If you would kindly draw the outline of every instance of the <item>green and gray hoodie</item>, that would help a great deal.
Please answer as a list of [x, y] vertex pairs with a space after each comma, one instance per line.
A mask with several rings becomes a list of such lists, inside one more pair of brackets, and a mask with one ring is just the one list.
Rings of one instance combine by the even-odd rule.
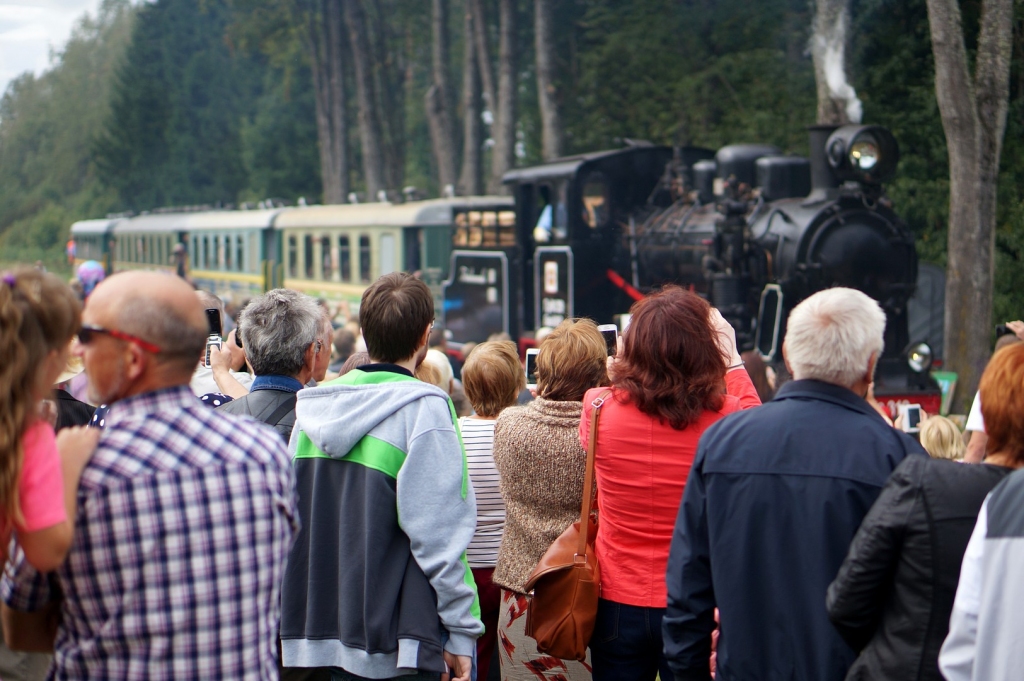
[[353, 370], [337, 380], [298, 393], [296, 426], [290, 443], [296, 474], [302, 527], [291, 552], [283, 583], [281, 633], [284, 667], [338, 667], [367, 678], [390, 678], [415, 671], [444, 672], [442, 646], [453, 654], [470, 656], [482, 631], [475, 585], [464, 554], [476, 525], [475, 498], [469, 481], [465, 456], [450, 400], [442, 390], [398, 372]]

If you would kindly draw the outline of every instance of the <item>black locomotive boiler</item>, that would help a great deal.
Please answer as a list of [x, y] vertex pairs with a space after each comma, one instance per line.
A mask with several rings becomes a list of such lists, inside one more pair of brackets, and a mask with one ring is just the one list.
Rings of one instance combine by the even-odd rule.
[[786, 316], [795, 305], [814, 292], [833, 286], [854, 287], [877, 299], [887, 314], [885, 350], [878, 367], [876, 394], [893, 402], [914, 401], [937, 413], [940, 392], [928, 373], [933, 353], [927, 344], [909, 334], [908, 308], [919, 274], [913, 236], [884, 194], [882, 183], [893, 176], [899, 156], [894, 136], [879, 126], [812, 127], [810, 134], [811, 159], [787, 155], [767, 145], [730, 145], [718, 150], [660, 147], [636, 142], [623, 149], [580, 155], [511, 171], [504, 178], [512, 187], [517, 209], [514, 234], [456, 242], [444, 303], [446, 322], [456, 342], [479, 341], [499, 329], [524, 339], [541, 326], [553, 326], [568, 317], [583, 316], [608, 324], [648, 292], [668, 283], [687, 286], [708, 298], [730, 320], [743, 350], [757, 349], [769, 362], [780, 363]]

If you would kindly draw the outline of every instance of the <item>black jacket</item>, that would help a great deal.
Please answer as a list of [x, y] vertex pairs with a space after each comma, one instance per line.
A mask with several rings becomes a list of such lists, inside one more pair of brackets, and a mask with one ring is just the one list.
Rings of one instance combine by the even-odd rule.
[[942, 681], [937, 656], [946, 636], [964, 554], [985, 497], [1011, 470], [989, 465], [970, 465], [947, 461], [913, 457], [903, 462], [894, 472], [854, 538], [849, 553], [827, 594], [829, 617], [846, 641], [860, 654], [847, 675], [846, 680], [886, 679]]
[[88, 426], [95, 411], [95, 407], [79, 400], [63, 389], [56, 389], [55, 394], [58, 417], [54, 429], [58, 431], [64, 428], [75, 426]]
[[232, 414], [250, 416], [268, 425], [272, 425], [288, 444], [295, 422], [295, 415], [296, 393], [291, 391], [272, 389], [260, 389], [252, 391], [246, 395], [226, 403], [216, 408], [221, 411]]
[[677, 681], [710, 680], [709, 659], [715, 607], [719, 607], [721, 627], [717, 660], [718, 679], [725, 681], [841, 681], [856, 655], [831, 626], [825, 608], [825, 593], [847, 553], [850, 541], [893, 470], [908, 456], [925, 456], [915, 440], [889, 426], [863, 399], [847, 389], [815, 380], [799, 380], [785, 384], [771, 403], [724, 417], [704, 433], [687, 482], [671, 548], [667, 571], [668, 605], [663, 621], [665, 655]]

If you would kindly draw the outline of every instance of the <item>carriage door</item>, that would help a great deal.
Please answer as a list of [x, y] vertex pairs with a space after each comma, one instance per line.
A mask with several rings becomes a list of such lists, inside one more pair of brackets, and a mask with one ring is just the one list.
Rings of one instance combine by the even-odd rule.
[[573, 276], [573, 252], [568, 246], [546, 246], [536, 248], [534, 254], [534, 307], [535, 313], [534, 328], [547, 327], [555, 327], [563, 321], [574, 317]]

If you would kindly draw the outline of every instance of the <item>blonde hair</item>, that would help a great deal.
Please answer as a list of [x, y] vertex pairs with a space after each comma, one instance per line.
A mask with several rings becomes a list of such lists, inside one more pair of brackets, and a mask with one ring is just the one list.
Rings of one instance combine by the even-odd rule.
[[525, 374], [520, 363], [515, 344], [511, 341], [488, 341], [477, 346], [466, 360], [462, 370], [462, 379], [465, 392], [477, 415], [485, 418], [496, 417], [505, 408], [516, 404], [519, 394], [526, 386]]
[[944, 417], [936, 415], [924, 420], [920, 425], [920, 443], [932, 458], [955, 460], [962, 460], [965, 453], [966, 447], [961, 432], [953, 422]]
[[414, 374], [415, 378], [421, 381], [435, 386], [441, 388], [441, 373], [431, 362], [423, 361], [417, 367]]
[[607, 366], [607, 346], [595, 323], [589, 319], [566, 319], [555, 328], [542, 344], [537, 359], [537, 395], [542, 398], [557, 401], [580, 401], [587, 390], [608, 384]]
[[69, 286], [55, 276], [30, 268], [20, 268], [3, 275], [0, 285], [0, 377], [0, 510], [3, 514], [3, 530], [9, 530], [13, 523], [20, 523], [23, 519], [18, 491], [23, 455], [22, 436], [36, 413], [34, 394], [46, 356], [53, 351], [63, 352], [80, 326], [81, 304]]

